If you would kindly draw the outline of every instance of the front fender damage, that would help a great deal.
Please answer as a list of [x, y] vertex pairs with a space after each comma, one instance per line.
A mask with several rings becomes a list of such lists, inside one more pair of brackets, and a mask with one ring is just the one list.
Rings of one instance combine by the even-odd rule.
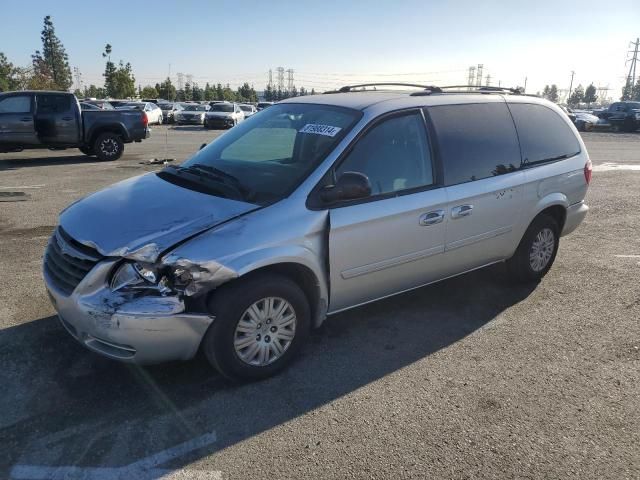
[[220, 285], [238, 277], [238, 272], [230, 268], [215, 261], [195, 262], [189, 259], [182, 257], [173, 258], [171, 255], [164, 259], [164, 264], [173, 268], [176, 276], [176, 281], [182, 285], [184, 295], [189, 296], [194, 296], [212, 290]]

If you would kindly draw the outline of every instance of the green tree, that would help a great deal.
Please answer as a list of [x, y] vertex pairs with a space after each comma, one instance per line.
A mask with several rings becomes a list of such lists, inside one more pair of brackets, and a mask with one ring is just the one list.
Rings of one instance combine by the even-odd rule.
[[159, 97], [159, 93], [156, 89], [156, 88], [149, 86], [145, 86], [140, 93], [141, 98], [152, 99], [154, 99]]
[[192, 100], [197, 101], [203, 101], [204, 99], [204, 93], [203, 89], [198, 86], [198, 85], [194, 83], [192, 89]]
[[630, 91], [630, 95], [629, 99], [635, 101], [640, 101], [640, 78], [639, 78], [636, 83], [631, 89]]
[[177, 94], [176, 89], [172, 83], [169, 77], [167, 77], [166, 80], [161, 83], [157, 89], [159, 97], [172, 101], [176, 99]]
[[182, 98], [186, 101], [188, 101], [192, 100], [193, 90], [191, 85], [188, 81], [185, 85], [183, 93], [184, 98]]
[[316, 93], [314, 88], [312, 88], [310, 94], [311, 95], [315, 95]]
[[67, 54], [62, 43], [55, 33], [55, 29], [50, 16], [44, 17], [44, 26], [41, 34], [42, 46], [43, 44], [42, 52], [37, 50], [32, 57], [32, 62], [34, 70], [34, 78], [33, 82], [34, 86], [42, 86], [47, 88], [64, 91], [68, 91], [72, 84], [72, 76]]
[[597, 102], [598, 97], [596, 93], [596, 87], [595, 87], [592, 82], [586, 89], [584, 93], [584, 96], [583, 101], [588, 104], [589, 107], [591, 103]]
[[224, 94], [222, 85], [219, 82], [216, 87], [216, 94], [215, 99], [218, 100], [224, 100]]
[[557, 104], [559, 97], [557, 85], [553, 84], [550, 86], [548, 99], [553, 102]]
[[299, 95], [302, 96], [306, 96], [308, 93], [305, 87], [301, 86], [300, 88]]
[[584, 100], [584, 90], [583, 85], [579, 84], [572, 93], [566, 102], [570, 105], [577, 105], [583, 102]]
[[121, 60], [119, 65], [112, 78], [112, 91], [110, 95], [115, 98], [130, 98], [136, 96], [135, 80], [130, 63], [125, 64]]
[[229, 84], [227, 84], [223, 89], [222, 91], [223, 95], [222, 94], [223, 98], [222, 99], [226, 101], [232, 101], [230, 102], [236, 101], [236, 96], [235, 92], [231, 89]]
[[104, 52], [102, 53], [102, 57], [107, 59], [105, 66], [105, 71], [103, 75], [105, 79], [104, 87], [108, 97], [116, 97], [114, 80], [117, 69], [115, 65], [111, 60], [112, 47], [110, 44], [106, 44]]
[[15, 90], [18, 86], [16, 78], [15, 79], [16, 70], [12, 63], [8, 61], [7, 57], [0, 51], [0, 92]]
[[211, 87], [211, 85], [207, 82], [204, 89], [204, 99], [205, 101], [209, 101], [214, 100], [215, 94], [215, 89]]

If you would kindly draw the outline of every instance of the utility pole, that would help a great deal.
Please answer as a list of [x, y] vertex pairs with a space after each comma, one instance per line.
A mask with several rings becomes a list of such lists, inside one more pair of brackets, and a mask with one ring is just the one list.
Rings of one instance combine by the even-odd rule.
[[491, 75], [489, 74], [487, 74], [486, 77], [485, 85], [487, 86], [491, 86]]
[[483, 71], [483, 64], [478, 64], [477, 68], [476, 81], [476, 87], [480, 87], [482, 85]]
[[294, 71], [293, 69], [289, 69], [286, 71], [288, 75], [287, 82], [287, 92], [290, 93], [293, 91], [294, 81], [294, 76], [293, 78]]
[[276, 69], [277, 73], [277, 81], [278, 89], [279, 91], [283, 91], [285, 90], [284, 83], [284, 74], [285, 70], [283, 67], [279, 67]]
[[271, 69], [269, 69], [268, 80], [268, 87], [271, 89], [273, 89], [273, 70]]
[[627, 60], [630, 64], [629, 72], [627, 78], [625, 93], [631, 97], [636, 81], [636, 65], [638, 61], [638, 50], [640, 43], [640, 38], [637, 38], [635, 42], [630, 42], [630, 46], [634, 46], [633, 52], [629, 51], [629, 53], [633, 53], [632, 58]]
[[523, 94], [524, 93], [526, 93], [526, 90], [528, 77], [525, 77], [524, 82]]
[[572, 87], [575, 71], [571, 71], [571, 78], [569, 90], [567, 98], [567, 100], [571, 97]]
[[475, 77], [476, 67], [474, 66], [470, 66], [468, 70], [468, 76], [467, 85], [469, 86], [469, 90], [471, 90], [471, 87], [474, 85], [475, 81]]
[[82, 91], [82, 84], [81, 73], [78, 67], [74, 67], [73, 70], [76, 83], [76, 88], [81, 91]]

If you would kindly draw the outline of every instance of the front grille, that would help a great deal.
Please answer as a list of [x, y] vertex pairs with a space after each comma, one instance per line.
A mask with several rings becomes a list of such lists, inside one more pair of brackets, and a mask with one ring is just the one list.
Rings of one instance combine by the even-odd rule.
[[44, 269], [56, 288], [69, 296], [86, 275], [103, 257], [94, 249], [81, 244], [73, 239], [59, 226], [50, 239], [45, 254], [44, 265]]

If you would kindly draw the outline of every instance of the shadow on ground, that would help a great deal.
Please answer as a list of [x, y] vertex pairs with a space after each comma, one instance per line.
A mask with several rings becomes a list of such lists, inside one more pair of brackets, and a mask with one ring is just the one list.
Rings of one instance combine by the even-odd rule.
[[21, 168], [50, 166], [76, 164], [100, 163], [94, 158], [80, 153], [76, 155], [60, 156], [51, 156], [31, 158], [10, 158], [10, 154], [3, 154], [0, 158], [0, 171], [5, 170], [13, 170]]
[[203, 359], [143, 369], [106, 360], [82, 348], [63, 329], [53, 316], [0, 331], [0, 383], [4, 391], [0, 401], [0, 437], [4, 446], [0, 453], [0, 472], [8, 472], [15, 463], [55, 466], [118, 467], [212, 431], [217, 433], [217, 441], [168, 466], [178, 468], [304, 414], [396, 371], [456, 342], [485, 325], [507, 308], [525, 299], [536, 286], [512, 286], [505, 282], [501, 266], [495, 266], [331, 317], [320, 330], [314, 332], [309, 343], [293, 366], [275, 378], [248, 385], [231, 385], [213, 372]]

